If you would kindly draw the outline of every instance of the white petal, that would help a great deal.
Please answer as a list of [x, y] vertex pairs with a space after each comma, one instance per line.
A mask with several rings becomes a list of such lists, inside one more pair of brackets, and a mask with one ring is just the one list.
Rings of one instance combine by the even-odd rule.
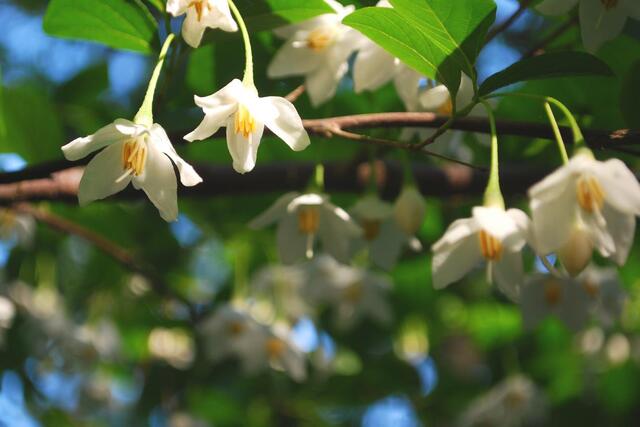
[[635, 234], [636, 218], [632, 215], [626, 214], [613, 209], [605, 205], [602, 212], [607, 224], [607, 229], [615, 244], [615, 251], [611, 257], [614, 262], [621, 266], [626, 262], [629, 252], [634, 240]]
[[348, 65], [344, 63], [338, 66], [337, 69], [324, 65], [320, 67], [312, 73], [308, 75], [305, 81], [306, 90], [313, 106], [316, 107], [330, 100], [335, 94], [339, 83], [348, 69]]
[[285, 215], [280, 221], [278, 225], [276, 238], [278, 251], [281, 262], [287, 264], [292, 264], [304, 258], [306, 253], [307, 245], [309, 236], [299, 232], [298, 225], [298, 219], [297, 215]]
[[[454, 242], [441, 250], [434, 250], [434, 254], [432, 260], [432, 273], [433, 287], [436, 289], [441, 289], [459, 280], [481, 261], [482, 257], [478, 238], [476, 234], [472, 234]], [[448, 229], [445, 235], [449, 233]]]
[[285, 194], [277, 199], [267, 210], [252, 220], [249, 224], [249, 228], [256, 229], [263, 228], [271, 224], [285, 215], [287, 210], [287, 206], [300, 194], [296, 192], [291, 192]]
[[243, 174], [252, 170], [255, 166], [257, 158], [257, 153], [262, 135], [264, 130], [264, 125], [260, 123], [256, 122], [254, 131], [247, 139], [240, 133], [236, 133], [234, 128], [233, 119], [230, 119], [227, 125], [227, 145], [233, 160], [233, 168], [239, 173]]
[[354, 87], [355, 92], [358, 93], [367, 90], [372, 91], [376, 90], [393, 79], [398, 67], [398, 60], [391, 55], [386, 51], [371, 41], [367, 40], [362, 48], [357, 54], [353, 69]]
[[407, 243], [407, 237], [399, 229], [391, 219], [381, 224], [379, 235], [370, 243], [369, 252], [369, 256], [373, 263], [386, 270], [390, 270], [394, 268], [401, 254], [403, 246]]
[[319, 206], [327, 202], [328, 198], [327, 196], [314, 193], [307, 193], [299, 196], [292, 200], [287, 207], [287, 212], [292, 213], [296, 211], [300, 206]]
[[605, 194], [605, 200], [614, 208], [628, 214], [636, 215], [640, 215], [640, 185], [635, 176], [623, 162], [618, 159], [611, 159], [604, 162], [598, 162], [594, 171], [599, 183], [600, 183]]
[[222, 106], [226, 106], [232, 104], [237, 104], [246, 91], [241, 81], [237, 79], [233, 79], [231, 82], [213, 94], [205, 97], [194, 96], [195, 103], [204, 110], [211, 109], [211, 110], [216, 109]]
[[309, 73], [318, 68], [324, 60], [324, 55], [299, 44], [304, 42], [293, 38], [286, 42], [274, 56], [267, 69], [267, 75], [271, 78], [278, 78], [299, 75], [304, 75]]
[[117, 142], [107, 147], [95, 156], [89, 163], [85, 169], [80, 184], [78, 191], [79, 202], [81, 206], [85, 205], [95, 200], [103, 199], [124, 189], [132, 179], [129, 177], [118, 181], [124, 172], [122, 161], [123, 149], [124, 141]]
[[436, 111], [442, 107], [443, 105], [451, 100], [449, 92], [445, 85], [440, 84], [432, 88], [426, 90], [419, 95], [419, 104], [421, 108], [425, 111]]
[[189, 187], [194, 186], [202, 182], [202, 178], [197, 173], [192, 166], [179, 156], [169, 139], [164, 129], [159, 124], [154, 124], [150, 130], [152, 138], [149, 144], [154, 144], [175, 163], [178, 169], [182, 185]]
[[179, 16], [185, 13], [189, 7], [190, 0], [167, 0], [166, 7], [166, 11], [175, 17]]
[[337, 260], [347, 264], [350, 260], [350, 252], [349, 250], [350, 240], [361, 235], [361, 229], [353, 221], [345, 211], [327, 202], [320, 211], [320, 224], [318, 234], [325, 251], [330, 254]]
[[200, 45], [205, 29], [205, 25], [199, 21], [195, 8], [189, 7], [187, 10], [185, 19], [182, 26], [182, 36], [186, 43], [191, 47], [196, 48]]
[[545, 0], [536, 7], [541, 13], [548, 15], [558, 15], [567, 13], [577, 4], [578, 0]]
[[293, 151], [300, 151], [309, 146], [310, 142], [309, 136], [303, 126], [302, 121], [296, 109], [293, 104], [284, 98], [280, 97], [267, 97], [260, 98], [258, 103], [260, 111], [258, 119], [277, 136], [283, 140]]
[[523, 266], [521, 252], [514, 252], [504, 251], [500, 260], [496, 262], [493, 262], [493, 277], [499, 289], [509, 298], [513, 301], [518, 301], [520, 294], [520, 287], [522, 283], [523, 275]]
[[100, 129], [94, 134], [86, 137], [78, 138], [62, 147], [65, 158], [69, 160], [77, 160], [85, 157], [89, 154], [115, 142], [120, 141], [140, 132], [139, 126], [131, 122], [123, 119], [119, 119], [112, 123]]
[[142, 189], [147, 195], [150, 200], [159, 211], [162, 218], [166, 221], [176, 221], [178, 216], [177, 195], [177, 182], [173, 167], [168, 157], [157, 147], [151, 144], [147, 144], [148, 150], [147, 158], [143, 173], [139, 176], [133, 178], [133, 182], [136, 187]]
[[184, 136], [184, 139], [190, 142], [207, 139], [213, 135], [223, 126], [225, 126], [229, 118], [236, 112], [238, 107], [236, 103], [223, 105], [213, 108], [203, 108], [205, 115], [201, 123], [190, 133]]
[[608, 10], [606, 10], [601, 0], [581, 0], [580, 5], [580, 24], [583, 42], [586, 49], [591, 52], [596, 52], [605, 42], [613, 39], [622, 33], [627, 18], [627, 14], [624, 8], [618, 5]]
[[408, 111], [417, 111], [419, 106], [419, 100], [418, 98], [420, 81], [423, 77], [421, 74], [405, 65], [403, 63], [394, 79], [394, 84], [399, 97], [400, 97]]
[[210, 28], [218, 28], [224, 31], [230, 32], [234, 32], [238, 30], [238, 27], [231, 14], [230, 8], [227, 0], [212, 0], [212, 10], [203, 17], [204, 24]]

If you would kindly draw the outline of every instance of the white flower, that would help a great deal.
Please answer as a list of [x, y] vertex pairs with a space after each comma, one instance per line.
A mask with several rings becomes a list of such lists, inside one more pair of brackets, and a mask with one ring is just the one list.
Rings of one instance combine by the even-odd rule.
[[537, 274], [526, 279], [522, 289], [520, 303], [525, 328], [531, 329], [543, 320], [552, 315], [558, 318], [569, 328], [575, 331], [579, 330], [585, 326], [589, 319], [591, 311], [594, 305], [593, 301], [579, 282], [571, 278], [561, 278], [549, 275]]
[[219, 28], [224, 31], [233, 32], [237, 31], [238, 27], [231, 14], [227, 0], [167, 0], [167, 4], [166, 8], [167, 12], [176, 17], [187, 13], [182, 28], [182, 35], [187, 44], [194, 48], [199, 46], [206, 28]]
[[426, 203], [422, 195], [414, 185], [408, 185], [402, 188], [401, 193], [394, 203], [394, 217], [396, 222], [400, 228], [406, 235], [411, 236], [415, 235], [420, 229], [424, 220], [426, 211]]
[[599, 322], [606, 326], [612, 326], [617, 319], [621, 316], [627, 296], [621, 283], [617, 270], [613, 268], [598, 268], [592, 265], [585, 269], [578, 279], [584, 290], [594, 302], [593, 311], [596, 318]]
[[278, 78], [291, 76], [302, 75], [306, 77], [305, 86], [313, 105], [318, 106], [333, 97], [339, 83], [348, 70], [348, 58], [358, 47], [362, 40], [362, 36], [357, 31], [346, 26], [341, 23], [342, 19], [354, 10], [355, 6], [344, 6], [333, 0], [324, 0], [334, 9], [335, 13], [324, 14], [298, 24], [277, 29], [274, 33], [287, 41], [275, 55], [266, 72], [270, 78]]
[[203, 121], [195, 130], [184, 137], [187, 141], [202, 140], [207, 138], [215, 133], [222, 127], [226, 127], [227, 143], [229, 151], [233, 159], [233, 168], [240, 173], [250, 172], [255, 166], [258, 150], [265, 126], [286, 143], [293, 151], [300, 151], [306, 148], [310, 143], [308, 135], [302, 124], [302, 121], [293, 104], [281, 97], [259, 97], [257, 91], [254, 86], [248, 86], [235, 79], [226, 86], [217, 92], [207, 97], [194, 96], [196, 104], [202, 108], [205, 114]]
[[353, 240], [352, 244], [353, 252], [357, 252], [368, 247], [368, 254], [371, 261], [378, 266], [390, 271], [396, 264], [403, 248], [413, 236], [407, 236], [396, 223], [393, 216], [393, 207], [388, 203], [382, 201], [376, 196], [369, 195], [359, 200], [351, 209], [351, 213], [358, 221], [363, 231], [361, 237]]
[[469, 407], [464, 411], [457, 425], [461, 427], [478, 427], [485, 426], [508, 427], [518, 427], [526, 425], [542, 425], [545, 419], [548, 408], [547, 402], [539, 388], [528, 378], [522, 375], [515, 375], [504, 380], [486, 393], [473, 401]]
[[545, 0], [536, 7], [540, 12], [550, 15], [558, 15], [567, 13], [580, 1], [580, 23], [583, 42], [586, 49], [591, 52], [595, 52], [606, 42], [615, 38], [621, 34], [624, 28], [628, 17], [633, 19], [640, 20], [640, 3], [636, 0]]
[[0, 329], [9, 329], [13, 322], [15, 316], [16, 310], [15, 306], [11, 300], [1, 295], [0, 296]]
[[617, 159], [611, 159], [604, 162], [597, 161], [587, 149], [572, 157], [569, 162], [532, 187], [529, 191], [531, 202], [534, 241], [537, 251], [542, 254], [546, 254], [557, 251], [560, 259], [569, 273], [576, 276], [589, 262], [593, 248], [597, 249], [603, 257], [610, 258], [619, 265], [625, 264], [634, 237], [636, 216], [640, 214], [640, 187], [634, 175], [623, 162]]
[[338, 263], [335, 259], [325, 255], [318, 257], [306, 265], [309, 272], [309, 281], [308, 292], [309, 298], [317, 304], [327, 304], [333, 307], [334, 321], [339, 328], [344, 330], [349, 329], [365, 318], [369, 318], [381, 324], [388, 324], [392, 318], [392, 311], [387, 299], [387, 295], [392, 286], [390, 281], [384, 276], [378, 275], [365, 270]]
[[30, 215], [17, 213], [10, 209], [0, 208], [0, 239], [9, 240], [15, 239], [18, 244], [24, 247], [29, 247], [32, 243], [36, 228], [36, 220]]
[[291, 266], [273, 265], [262, 269], [256, 273], [251, 283], [252, 296], [269, 301], [273, 307], [283, 314], [290, 320], [296, 320], [300, 318], [313, 313], [313, 309], [306, 300], [305, 295], [306, 286], [308, 282], [308, 278], [306, 272], [300, 267], [295, 265]]
[[342, 262], [347, 262], [350, 257], [350, 244], [351, 240], [361, 235], [361, 230], [344, 210], [330, 203], [327, 196], [314, 193], [302, 194], [293, 192], [283, 195], [266, 211], [250, 222], [249, 226], [255, 229], [264, 227], [278, 221], [277, 236], [277, 245], [280, 256], [282, 262], [288, 264], [313, 256], [316, 237], [320, 240], [324, 250]]
[[436, 289], [441, 289], [463, 277], [482, 260], [487, 261], [489, 277], [497, 283], [499, 289], [511, 299], [517, 300], [523, 275], [521, 251], [527, 240], [529, 220], [525, 213], [517, 209], [504, 210], [498, 207], [473, 207], [471, 218], [457, 220], [451, 224], [441, 239], [432, 246], [434, 254], [432, 264], [433, 284]]
[[178, 215], [177, 196], [177, 184], [174, 169], [174, 163], [178, 170], [182, 184], [186, 186], [193, 186], [201, 182], [201, 178], [190, 165], [179, 156], [171, 144], [167, 135], [163, 128], [157, 124], [149, 126], [138, 124], [120, 118], [113, 123], [102, 128], [92, 135], [76, 139], [61, 148], [67, 160], [77, 160], [86, 156], [95, 151], [103, 149], [87, 164], [81, 180], [78, 195], [80, 205], [85, 205], [93, 201], [105, 198], [122, 190], [131, 182], [136, 189], [142, 189], [160, 212], [161, 217], [167, 221], [175, 221]]
[[232, 355], [240, 360], [243, 370], [248, 373], [253, 374], [269, 366], [279, 369], [286, 370], [293, 379], [300, 381], [306, 377], [306, 369], [304, 355], [291, 341], [287, 329], [279, 326], [272, 328], [256, 321], [245, 309], [228, 304], [221, 307], [200, 326], [200, 332], [205, 338], [207, 356], [216, 362]]

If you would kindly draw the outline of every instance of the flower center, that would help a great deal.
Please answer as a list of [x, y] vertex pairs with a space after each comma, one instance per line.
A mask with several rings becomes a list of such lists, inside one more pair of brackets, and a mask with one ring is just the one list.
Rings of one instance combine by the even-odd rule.
[[298, 225], [300, 233], [304, 234], [311, 235], [316, 233], [319, 227], [320, 217], [320, 212], [316, 207], [310, 206], [300, 208], [298, 212]]
[[620, 0], [600, 0], [600, 1], [603, 5], [605, 9], [606, 10], [610, 10], [614, 8], [618, 5], [618, 1]]
[[503, 248], [501, 242], [495, 237], [490, 234], [484, 230], [481, 230], [478, 234], [481, 251], [484, 258], [489, 261], [496, 261], [500, 260], [502, 254]]
[[573, 277], [577, 276], [587, 266], [591, 259], [594, 246], [589, 235], [582, 225], [575, 225], [571, 232], [567, 241], [562, 247], [558, 249], [557, 254], [559, 259], [569, 274]]
[[286, 348], [285, 343], [281, 340], [277, 338], [269, 338], [265, 343], [265, 347], [266, 351], [270, 358], [278, 358], [284, 354]]
[[350, 285], [344, 289], [343, 295], [346, 300], [351, 303], [358, 303], [362, 299], [363, 293], [363, 284], [360, 282], [355, 282]]
[[588, 176], [581, 176], [577, 181], [577, 199], [578, 203], [583, 210], [588, 213], [598, 212], [602, 209], [604, 202], [604, 196], [605, 194], [600, 184], [595, 178]]
[[451, 116], [453, 113], [453, 105], [450, 95], [445, 102], [440, 106], [438, 108], [436, 111], [437, 114], [444, 116]]
[[244, 105], [240, 105], [235, 115], [235, 132], [238, 134], [242, 134], [244, 138], [248, 138], [255, 130], [256, 124], [255, 119]]
[[311, 31], [308, 36], [306, 42], [306, 47], [307, 47], [315, 52], [320, 52], [326, 49], [333, 42], [334, 36], [334, 32], [329, 28], [324, 27], [320, 28], [317, 28]]
[[244, 324], [238, 321], [229, 321], [227, 325], [227, 332], [232, 336], [237, 336], [243, 333], [246, 329]]
[[381, 226], [381, 222], [378, 220], [363, 220], [361, 223], [365, 240], [370, 241], [374, 240], [379, 235]]
[[583, 283], [583, 287], [585, 291], [590, 297], [594, 299], [598, 297], [599, 293], [599, 288], [598, 284], [590, 280], [585, 280]]
[[122, 161], [123, 168], [128, 174], [132, 174], [135, 176], [139, 176], [144, 171], [147, 155], [147, 149], [146, 142], [141, 138], [137, 138], [126, 141], [123, 148]]
[[562, 297], [562, 290], [560, 286], [556, 280], [550, 280], [546, 282], [545, 281], [544, 298], [549, 306], [553, 306], [557, 305], [560, 301]]
[[197, 20], [201, 22], [205, 8], [210, 12], [212, 8], [208, 1], [209, 0], [195, 0], [195, 1], [190, 2], [189, 7], [194, 7], [195, 10], [197, 15]]

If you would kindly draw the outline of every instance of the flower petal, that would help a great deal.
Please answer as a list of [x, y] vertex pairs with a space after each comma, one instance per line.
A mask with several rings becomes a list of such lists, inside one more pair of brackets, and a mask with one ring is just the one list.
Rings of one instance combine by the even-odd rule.
[[280, 97], [267, 97], [259, 99], [259, 104], [260, 116], [257, 118], [264, 123], [264, 125], [280, 138], [294, 151], [300, 151], [309, 146], [310, 142], [309, 136], [303, 126], [302, 121], [296, 109], [293, 104], [284, 98]]
[[635, 235], [636, 220], [634, 216], [610, 208], [606, 204], [603, 209], [602, 214], [606, 221], [607, 228], [615, 244], [615, 251], [611, 256], [612, 260], [621, 266], [625, 264], [631, 247], [633, 243]]
[[264, 130], [264, 124], [256, 122], [254, 131], [247, 139], [240, 133], [236, 133], [234, 128], [233, 119], [228, 120], [226, 132], [228, 149], [233, 159], [233, 168], [239, 173], [243, 174], [252, 170], [255, 166], [257, 158], [257, 153], [262, 135]]
[[518, 301], [520, 294], [520, 288], [523, 278], [523, 266], [521, 252], [514, 252], [504, 251], [500, 260], [496, 262], [493, 262], [493, 277], [499, 289], [509, 298], [513, 301]]
[[280, 197], [265, 211], [250, 222], [249, 227], [253, 229], [258, 229], [263, 228], [271, 224], [285, 215], [287, 211], [287, 207], [295, 198], [299, 196], [299, 193], [295, 192], [289, 192]]
[[147, 195], [150, 200], [159, 211], [162, 218], [166, 221], [176, 221], [178, 216], [177, 193], [177, 181], [171, 161], [160, 149], [152, 144], [147, 144], [148, 150], [147, 158], [143, 174], [133, 178], [133, 182], [136, 187], [142, 189]]
[[610, 9], [605, 9], [602, 0], [581, 0], [580, 5], [580, 24], [583, 42], [586, 49], [591, 52], [595, 52], [606, 42], [613, 39], [622, 33], [627, 17], [627, 13], [624, 7], [617, 5]]
[[628, 214], [636, 215], [640, 215], [640, 185], [635, 176], [621, 160], [617, 159], [611, 159], [604, 162], [597, 162], [594, 172], [605, 193], [605, 200], [614, 208]]
[[237, 104], [243, 97], [243, 95], [246, 91], [242, 83], [239, 79], [233, 79], [231, 82], [213, 94], [205, 97], [194, 96], [195, 103], [204, 110], [211, 109], [216, 109], [222, 106], [233, 104]]
[[[480, 251], [480, 246], [476, 234], [472, 234], [454, 242], [451, 246], [446, 247], [439, 251], [435, 251], [432, 260], [432, 275], [433, 287], [436, 289], [441, 289], [459, 280], [481, 261], [482, 257]], [[448, 229], [445, 235], [449, 233]]]
[[204, 16], [203, 23], [210, 28], [218, 28], [224, 31], [230, 32], [234, 32], [238, 30], [238, 26], [233, 18], [229, 7], [228, 0], [213, 0], [212, 9]]
[[205, 26], [198, 18], [197, 11], [193, 8], [189, 7], [187, 10], [185, 19], [182, 26], [182, 36], [186, 43], [193, 48], [197, 48], [200, 44], [205, 30]]
[[69, 160], [74, 161], [85, 157], [89, 154], [115, 142], [120, 141], [141, 132], [141, 127], [127, 120], [119, 119], [114, 122], [98, 130], [95, 134], [76, 139], [62, 147], [63, 155]]
[[175, 17], [179, 16], [185, 13], [189, 7], [189, 0], [167, 0], [166, 7], [166, 11]]
[[376, 90], [385, 84], [392, 80], [397, 70], [399, 61], [386, 51], [368, 39], [364, 44], [363, 48], [357, 54], [353, 69], [354, 89], [356, 93], [368, 90], [372, 91]]
[[205, 116], [199, 125], [190, 133], [184, 136], [184, 139], [190, 142], [207, 139], [213, 135], [223, 126], [225, 126], [228, 120], [236, 111], [238, 107], [236, 102], [232, 104], [223, 105], [213, 108], [204, 108]]
[[152, 139], [150, 143], [155, 145], [174, 162], [178, 169], [182, 185], [189, 187], [194, 186], [202, 182], [202, 179], [190, 164], [180, 157], [171, 143], [164, 129], [159, 124], [154, 124], [151, 129], [151, 133]]
[[370, 244], [369, 249], [369, 256], [373, 263], [386, 270], [390, 270], [394, 268], [401, 254], [403, 246], [407, 243], [407, 238], [394, 222], [392, 219], [381, 224], [379, 234]]
[[324, 59], [324, 54], [316, 52], [309, 48], [300, 44], [306, 42], [299, 40], [299, 37], [294, 37], [286, 42], [274, 56], [267, 69], [267, 75], [271, 78], [277, 78], [308, 74], [319, 67]]
[[320, 222], [318, 234], [323, 246], [324, 250], [340, 262], [347, 263], [350, 261], [350, 243], [351, 239], [361, 236], [361, 229], [350, 217], [344, 210], [332, 204], [327, 202], [320, 211]]
[[313, 106], [316, 107], [331, 99], [335, 94], [339, 83], [348, 70], [348, 65], [345, 58], [342, 62], [329, 59], [313, 72], [307, 75], [305, 82], [306, 89]]
[[108, 146], [94, 157], [85, 168], [78, 191], [79, 204], [83, 206], [93, 201], [103, 199], [124, 189], [132, 179], [127, 177], [118, 181], [124, 172], [122, 161], [122, 156], [124, 141], [120, 141]]
[[282, 263], [287, 264], [292, 264], [304, 258], [306, 254], [308, 239], [313, 237], [299, 232], [298, 225], [298, 219], [296, 215], [285, 215], [280, 221], [278, 225], [276, 237], [278, 252]]

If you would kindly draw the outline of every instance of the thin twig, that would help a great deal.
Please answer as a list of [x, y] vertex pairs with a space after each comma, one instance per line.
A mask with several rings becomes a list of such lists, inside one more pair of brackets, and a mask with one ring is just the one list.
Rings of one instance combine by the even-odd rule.
[[532, 2], [532, 0], [521, 0], [518, 9], [504, 22], [499, 26], [496, 27], [491, 31], [488, 34], [484, 43], [487, 44], [496, 37], [511, 27], [516, 20], [525, 12]]
[[306, 90], [304, 85], [300, 85], [292, 91], [287, 95], [284, 98], [293, 103], [302, 95], [305, 91]]

